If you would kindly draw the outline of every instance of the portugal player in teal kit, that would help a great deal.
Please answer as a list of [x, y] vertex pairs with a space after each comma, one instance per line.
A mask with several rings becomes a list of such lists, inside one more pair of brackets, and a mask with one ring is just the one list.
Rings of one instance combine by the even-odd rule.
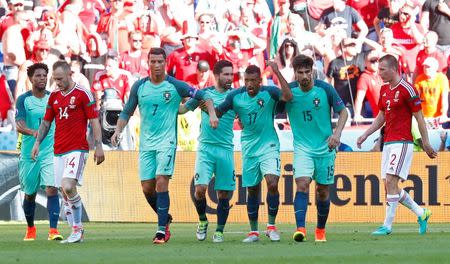
[[16, 106], [17, 111], [16, 118], [17, 129], [19, 133], [23, 134], [23, 139], [19, 164], [19, 177], [22, 191], [25, 193], [23, 207], [28, 226], [26, 235], [24, 241], [36, 240], [36, 228], [34, 225], [35, 202], [36, 194], [40, 187], [45, 187], [47, 198], [47, 208], [49, 216], [50, 228], [48, 240], [62, 240], [62, 236], [58, 233], [57, 226], [60, 209], [58, 190], [55, 186], [55, 181], [53, 161], [53, 145], [54, 123], [50, 128], [48, 137], [40, 144], [40, 156], [35, 160], [32, 159], [31, 152], [37, 136], [39, 126], [44, 116], [50, 93], [46, 89], [48, 70], [47, 64], [37, 63], [28, 67], [27, 71], [28, 77], [32, 84], [32, 90], [20, 95], [17, 101]]
[[[138, 105], [139, 107], [141, 121], [140, 130], [139, 163], [139, 171], [143, 192], [148, 202], [158, 215], [158, 230], [153, 240], [154, 244], [162, 244], [168, 241], [170, 237], [169, 226], [170, 218], [168, 213], [170, 202], [168, 190], [169, 180], [173, 173], [177, 142], [176, 127], [178, 110], [182, 97], [191, 97], [200, 100], [207, 99], [204, 91], [199, 91], [176, 79], [165, 74], [166, 56], [164, 49], [159, 48], [152, 48], [149, 53], [149, 60], [150, 76], [137, 81], [131, 89], [130, 96], [119, 118], [115, 132], [111, 139], [113, 144], [117, 145], [121, 132]], [[216, 128], [218, 121], [211, 100], [206, 100], [209, 113], [211, 127]]]
[[[208, 124], [209, 120], [209, 116], [204, 112], [202, 112], [202, 118], [200, 135], [198, 139], [199, 143], [199, 147], [197, 151], [194, 180], [195, 188], [194, 202], [200, 221], [198, 225], [196, 235], [198, 240], [202, 241], [206, 239], [208, 225], [209, 223], [206, 214], [206, 193], [208, 185], [213, 176], [215, 177], [214, 187], [218, 194], [217, 215], [217, 226], [216, 231], [213, 236], [213, 242], [219, 243], [224, 241], [223, 232], [224, 228], [229, 212], [229, 200], [235, 188], [234, 161], [233, 146], [233, 125], [235, 117], [234, 111], [228, 111], [220, 120], [217, 129], [213, 130]], [[224, 60], [220, 60], [215, 65], [213, 71], [215, 77], [216, 85], [203, 90], [213, 102], [216, 107], [225, 100], [226, 96], [232, 92], [231, 88], [233, 80], [233, 66], [231, 62]], [[180, 114], [186, 113], [189, 110], [194, 111], [199, 105], [199, 101], [195, 99], [191, 99], [184, 105], [180, 105]]]
[[[309, 56], [299, 55], [293, 59], [293, 65], [296, 81], [289, 84], [293, 97], [291, 101], [286, 104], [286, 110], [288, 114], [294, 138], [294, 160], [293, 164], [296, 187], [296, 193], [294, 203], [294, 207], [297, 229], [293, 237], [295, 241], [301, 242], [306, 240], [305, 218], [307, 210], [310, 182], [315, 179], [316, 184], [317, 226], [315, 232], [315, 242], [326, 242], [325, 227], [330, 207], [329, 186], [334, 183], [334, 176], [336, 149], [339, 145], [342, 131], [348, 118], [348, 114], [343, 102], [333, 87], [325, 82], [313, 79], [313, 61]], [[336, 127], [333, 132], [331, 118], [332, 112], [340, 114]]]
[[[228, 95], [223, 103], [216, 108], [219, 117], [224, 115], [228, 110], [234, 110], [238, 115], [243, 126], [241, 137], [243, 166], [243, 187], [247, 187], [248, 194], [247, 201], [247, 209], [251, 230], [242, 242], [255, 242], [259, 240], [258, 223], [259, 200], [260, 186], [263, 176], [266, 180], [268, 192], [266, 197], [268, 208], [268, 222], [266, 235], [273, 241], [279, 241], [280, 237], [275, 227], [275, 219], [278, 211], [279, 203], [278, 181], [280, 174], [280, 165], [279, 140], [274, 127], [274, 117], [277, 104], [280, 100], [289, 101], [292, 96], [290, 89], [287, 85], [281, 90], [273, 86], [261, 86], [261, 71], [257, 66], [251, 65], [245, 70], [245, 86], [235, 90]], [[280, 71], [275, 71], [276, 74], [281, 76]]]

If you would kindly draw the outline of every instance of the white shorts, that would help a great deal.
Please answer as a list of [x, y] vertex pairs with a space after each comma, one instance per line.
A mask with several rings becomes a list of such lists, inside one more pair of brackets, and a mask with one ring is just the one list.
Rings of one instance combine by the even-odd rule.
[[54, 156], [54, 163], [55, 187], [61, 187], [61, 183], [63, 178], [69, 178], [77, 180], [77, 185], [82, 186], [84, 168], [86, 164], [88, 153], [86, 152], [75, 151], [59, 156]]
[[408, 179], [408, 175], [412, 160], [413, 152], [413, 143], [392, 143], [384, 145], [382, 154], [381, 173], [382, 179], [385, 179], [387, 174], [395, 175], [399, 177], [404, 180]]

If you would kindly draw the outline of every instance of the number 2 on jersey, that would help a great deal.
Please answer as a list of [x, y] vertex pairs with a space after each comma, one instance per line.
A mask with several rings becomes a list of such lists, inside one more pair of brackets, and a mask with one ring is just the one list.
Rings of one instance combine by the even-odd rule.
[[69, 116], [67, 112], [68, 107], [66, 106], [63, 110], [60, 106], [59, 109], [59, 119], [66, 118], [64, 119], [68, 119], [68, 115]]

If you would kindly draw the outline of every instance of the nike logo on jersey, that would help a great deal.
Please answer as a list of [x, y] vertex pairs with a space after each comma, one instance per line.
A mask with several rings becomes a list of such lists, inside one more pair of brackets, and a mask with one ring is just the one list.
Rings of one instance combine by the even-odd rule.
[[28, 108], [28, 111], [31, 111], [35, 109], [36, 108]]

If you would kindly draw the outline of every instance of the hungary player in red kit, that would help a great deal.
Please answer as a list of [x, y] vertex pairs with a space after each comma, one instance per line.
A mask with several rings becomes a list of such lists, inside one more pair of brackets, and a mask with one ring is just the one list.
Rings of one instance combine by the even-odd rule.
[[55, 120], [54, 152], [54, 164], [55, 186], [61, 187], [65, 199], [64, 210], [68, 220], [72, 227], [72, 233], [67, 240], [62, 242], [71, 243], [82, 242], [84, 230], [81, 223], [82, 213], [82, 204], [80, 195], [77, 192], [77, 185], [82, 186], [83, 172], [88, 154], [89, 149], [86, 137], [88, 119], [93, 130], [95, 145], [94, 161], [96, 161], [97, 165], [104, 161], [104, 155], [101, 142], [101, 130], [95, 102], [90, 91], [81, 87], [72, 80], [71, 73], [71, 69], [68, 63], [64, 61], [58, 61], [53, 66], [53, 78], [58, 88], [50, 95], [44, 119], [41, 123], [36, 141], [32, 151], [32, 157], [34, 158], [38, 155], [39, 145], [46, 136], [52, 121]]
[[393, 55], [386, 55], [379, 60], [379, 75], [385, 83], [381, 88], [379, 103], [379, 113], [369, 129], [361, 136], [357, 140], [358, 148], [373, 133], [379, 129], [385, 124], [385, 133], [384, 146], [382, 155], [381, 176], [384, 181], [387, 195], [387, 201], [386, 216], [383, 225], [371, 234], [374, 235], [389, 235], [392, 231], [392, 223], [394, 219], [397, 206], [400, 203], [414, 212], [418, 216], [419, 230], [419, 234], [425, 234], [427, 229], [428, 220], [431, 215], [431, 211], [420, 207], [409, 195], [405, 190], [399, 188], [398, 183], [407, 179], [410, 166], [412, 161], [413, 145], [413, 138], [411, 132], [412, 115], [416, 118], [421, 136], [424, 150], [430, 158], [435, 158], [437, 154], [430, 145], [427, 131], [421, 108], [421, 101], [415, 88], [401, 77], [398, 72], [398, 61]]

